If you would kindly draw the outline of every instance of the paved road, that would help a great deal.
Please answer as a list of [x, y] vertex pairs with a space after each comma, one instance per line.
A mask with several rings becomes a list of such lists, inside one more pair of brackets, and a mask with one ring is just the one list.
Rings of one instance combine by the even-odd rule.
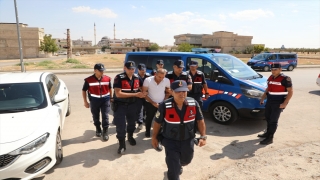
[[[208, 140], [207, 144], [204, 148], [195, 147], [195, 155], [192, 163], [186, 167], [180, 179], [196, 180], [209, 179], [222, 173], [226, 168], [231, 167], [242, 159], [251, 160], [254, 156], [256, 158], [267, 153], [291, 147], [295, 147], [307, 143], [320, 141], [320, 123], [319, 119], [320, 115], [319, 109], [320, 103], [320, 87], [316, 85], [315, 80], [320, 72], [320, 68], [314, 68], [310, 69], [297, 69], [291, 72], [284, 72], [292, 78], [294, 87], [294, 95], [290, 103], [281, 116], [279, 125], [274, 144], [267, 146], [258, 145], [259, 139], [255, 136], [265, 128], [265, 121], [259, 121], [239, 120], [229, 126], [224, 126], [219, 124], [213, 123], [208, 114], [205, 114], [205, 120], [207, 128]], [[110, 125], [110, 132], [111, 134], [109, 142], [101, 142], [99, 138], [94, 137], [95, 131], [94, 127], [91, 122], [91, 115], [88, 109], [84, 108], [81, 96], [81, 91], [83, 79], [91, 74], [83, 74], [65, 75], [59, 74], [58, 76], [65, 81], [69, 89], [72, 105], [72, 112], [71, 116], [67, 117], [62, 135], [64, 152], [64, 158], [62, 163], [37, 179], [51, 180], [56, 179], [108, 179], [112, 180], [119, 179], [137, 180], [166, 179], [166, 171], [165, 156], [164, 152], [157, 152], [151, 148], [150, 138], [144, 138], [144, 129], [134, 134], [137, 141], [137, 146], [131, 146], [127, 142], [127, 150], [125, 155], [120, 156], [116, 153], [118, 146], [115, 134], [115, 127]], [[251, 176], [242, 175], [239, 179], [246, 179]], [[270, 73], [261, 72], [268, 77]], [[231, 179], [236, 177], [229, 177], [225, 175], [226, 179]], [[264, 165], [272, 169], [269, 164]], [[114, 77], [114, 72], [109, 76]]]

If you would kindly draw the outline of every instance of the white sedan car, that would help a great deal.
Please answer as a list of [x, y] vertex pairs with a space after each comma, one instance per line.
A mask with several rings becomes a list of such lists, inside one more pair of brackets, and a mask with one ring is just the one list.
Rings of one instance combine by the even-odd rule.
[[320, 85], [320, 74], [319, 73], [317, 80], [316, 78], [316, 83], [319, 87]]
[[71, 112], [69, 97], [69, 92], [64, 82], [55, 75], [51, 73], [34, 72], [32, 73], [14, 73], [0, 74], [0, 166], [0, 179], [30, 179], [42, 174], [57, 164], [62, 163], [63, 155], [61, 140], [61, 135], [65, 119]]

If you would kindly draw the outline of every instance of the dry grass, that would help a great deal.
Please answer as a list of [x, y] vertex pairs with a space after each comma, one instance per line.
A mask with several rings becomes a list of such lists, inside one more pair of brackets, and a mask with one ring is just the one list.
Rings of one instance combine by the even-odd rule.
[[[70, 69], [89, 68], [93, 68], [94, 64], [98, 63], [102, 63], [108, 68], [119, 68], [123, 67], [123, 63], [125, 59], [125, 54], [97, 54], [95, 55], [91, 55], [73, 56], [72, 60], [67, 60], [66, 58], [58, 60], [51, 61], [49, 60], [45, 60], [40, 62], [34, 63], [26, 61], [25, 66], [27, 70], [35, 70], [58, 69]], [[320, 59], [319, 55], [311, 55], [304, 54], [306, 55], [299, 54], [298, 65], [320, 65]], [[19, 64], [13, 65], [15, 66], [10, 66], [0, 67], [0, 71], [11, 71], [20, 70]], [[246, 62], [250, 59], [248, 58], [242, 58], [243, 61]]]

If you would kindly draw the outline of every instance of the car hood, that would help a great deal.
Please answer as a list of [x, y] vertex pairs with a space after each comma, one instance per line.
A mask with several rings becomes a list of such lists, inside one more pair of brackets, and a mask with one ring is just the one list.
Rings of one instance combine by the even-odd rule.
[[254, 62], [254, 63], [259, 61], [263, 61], [261, 60], [257, 60], [251, 59], [247, 62]]
[[14, 142], [22, 139], [25, 138], [30, 135], [37, 130], [38, 127], [42, 125], [44, 120], [46, 119], [46, 115], [49, 114], [48, 110], [46, 109], [40, 109], [42, 110], [38, 110], [23, 112], [16, 113], [0, 114], [0, 144], [2, 144]]
[[267, 87], [267, 78], [263, 77], [262, 78], [247, 80], [239, 79], [240, 81], [250, 85], [254, 87], [258, 87], [259, 89], [264, 91]]

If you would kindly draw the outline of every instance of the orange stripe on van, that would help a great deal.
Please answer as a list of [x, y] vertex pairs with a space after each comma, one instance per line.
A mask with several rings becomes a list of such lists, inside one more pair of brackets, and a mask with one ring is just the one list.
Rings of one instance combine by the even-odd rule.
[[239, 94], [234, 98], [239, 99], [241, 96], [241, 94]]
[[229, 91], [228, 95], [232, 95], [234, 93], [230, 92]]

